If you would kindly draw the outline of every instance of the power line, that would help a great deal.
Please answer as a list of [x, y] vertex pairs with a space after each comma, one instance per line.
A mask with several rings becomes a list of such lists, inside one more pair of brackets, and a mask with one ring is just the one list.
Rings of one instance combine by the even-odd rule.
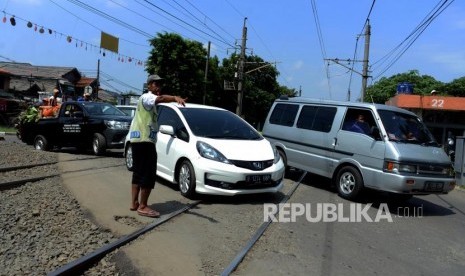
[[[76, 13], [74, 13], [66, 9], [62, 6], [57, 3], [53, 0], [48, 0], [63, 10], [70, 14], [76, 18], [89, 25], [100, 31], [104, 31], [103, 30], [91, 23], [87, 21], [76, 15]], [[131, 41], [120, 37], [119, 39], [135, 45], [146, 47], [150, 47], [148, 45], [144, 45], [139, 43], [133, 42]], [[115, 4], [117, 4], [116, 2]]]
[[103, 17], [113, 22], [126, 28], [142, 35], [148, 38], [152, 38], [152, 35], [142, 30], [127, 23], [108, 14], [93, 7], [82, 2], [78, 0], [66, 0], [80, 7], [93, 13]]
[[321, 25], [320, 25], [318, 13], [316, 5], [315, 0], [311, 0], [312, 12], [314, 16], [315, 25], [317, 30], [317, 34], [320, 47], [320, 50], [323, 57], [323, 61], [325, 68], [327, 81], [330, 97], [331, 98], [332, 98], [331, 93], [330, 76], [329, 69], [329, 65], [325, 62], [327, 58], [325, 45], [324, 44], [323, 35], [321, 29]]
[[234, 46], [229, 43], [228, 42], [216, 37], [215, 37], [208, 33], [196, 27], [182, 19], [176, 16], [160, 7], [152, 3], [147, 0], [144, 0], [145, 2], [159, 10], [167, 14], [177, 20], [198, 31], [212, 38], [229, 46], [234, 47]]
[[[397, 49], [405, 42], [409, 39], [409, 42], [393, 59], [374, 79], [378, 78], [382, 75], [397, 62], [400, 58], [412, 45], [426, 29], [432, 22], [435, 19], [448, 7], [455, 1], [451, 0], [447, 5], [448, 0], [444, 0], [443, 3], [439, 2], [433, 10], [428, 15], [426, 20], [424, 19], [414, 31], [412, 31], [410, 35], [405, 39], [392, 51], [390, 53]], [[413, 34], [415, 36], [412, 38]]]
[[206, 15], [195, 6], [188, 0], [185, 0], [185, 1], [200, 13], [207, 19], [209, 20], [225, 33], [229, 35], [232, 39], [235, 39], [235, 37], [228, 32], [223, 28], [212, 20], [211, 18]]

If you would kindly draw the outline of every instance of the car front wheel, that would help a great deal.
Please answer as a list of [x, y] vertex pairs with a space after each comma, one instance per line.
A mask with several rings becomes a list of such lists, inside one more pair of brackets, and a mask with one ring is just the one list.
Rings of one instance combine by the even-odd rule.
[[101, 134], [99, 133], [95, 133], [92, 141], [92, 145], [93, 153], [96, 155], [102, 155], [106, 150], [106, 141], [105, 137]]
[[178, 180], [180, 192], [182, 195], [188, 198], [192, 198], [195, 194], [196, 178], [194, 169], [191, 163], [187, 160], [183, 161], [179, 169], [178, 174]]

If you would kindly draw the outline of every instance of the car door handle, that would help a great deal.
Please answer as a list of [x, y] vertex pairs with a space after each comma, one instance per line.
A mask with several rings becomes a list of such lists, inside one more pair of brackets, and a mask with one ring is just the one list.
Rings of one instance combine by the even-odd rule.
[[333, 138], [333, 142], [332, 145], [334, 148], [337, 144], [337, 138]]

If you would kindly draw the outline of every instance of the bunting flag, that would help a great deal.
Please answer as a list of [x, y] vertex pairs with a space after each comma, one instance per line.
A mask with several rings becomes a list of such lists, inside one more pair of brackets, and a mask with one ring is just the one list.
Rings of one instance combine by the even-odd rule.
[[101, 42], [100, 47], [116, 53], [118, 53], [119, 38], [116, 37], [106, 33], [102, 31], [101, 34]]
[[26, 22], [26, 26], [41, 34], [47, 33], [51, 35], [53, 34], [57, 37], [65, 37], [66, 41], [69, 43], [73, 42], [76, 48], [85, 48], [86, 52], [88, 48], [92, 49], [99, 49], [102, 56], [106, 56], [105, 50], [113, 52], [118, 56], [117, 61], [124, 63], [131, 63], [138, 66], [144, 66], [144, 61], [118, 53], [119, 43], [119, 38], [103, 32], [101, 32], [101, 45], [99, 46], [93, 44], [76, 38], [70, 35], [62, 33], [52, 29], [33, 22], [8, 13], [2, 10], [3, 14], [2, 22], [7, 24], [7, 15], [11, 16], [10, 17], [9, 22], [14, 28], [17, 24], [17, 20]]

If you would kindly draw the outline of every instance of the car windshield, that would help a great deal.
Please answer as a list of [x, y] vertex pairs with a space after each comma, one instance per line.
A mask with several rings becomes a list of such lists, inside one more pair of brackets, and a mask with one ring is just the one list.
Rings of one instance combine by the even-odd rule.
[[229, 139], [252, 140], [260, 140], [264, 138], [253, 128], [242, 119], [231, 112], [222, 110], [195, 108], [182, 108], [180, 109], [184, 116], [194, 135], [201, 137], [220, 139]]
[[102, 103], [88, 102], [84, 102], [83, 105], [90, 115], [114, 115], [127, 116], [125, 113], [114, 106], [110, 104]]
[[380, 110], [379, 113], [383, 124], [385, 128], [389, 138], [389, 140], [394, 141], [402, 142], [415, 143], [424, 145], [439, 146], [435, 140], [433, 136], [424, 124], [418, 117], [403, 113], [385, 110]]

